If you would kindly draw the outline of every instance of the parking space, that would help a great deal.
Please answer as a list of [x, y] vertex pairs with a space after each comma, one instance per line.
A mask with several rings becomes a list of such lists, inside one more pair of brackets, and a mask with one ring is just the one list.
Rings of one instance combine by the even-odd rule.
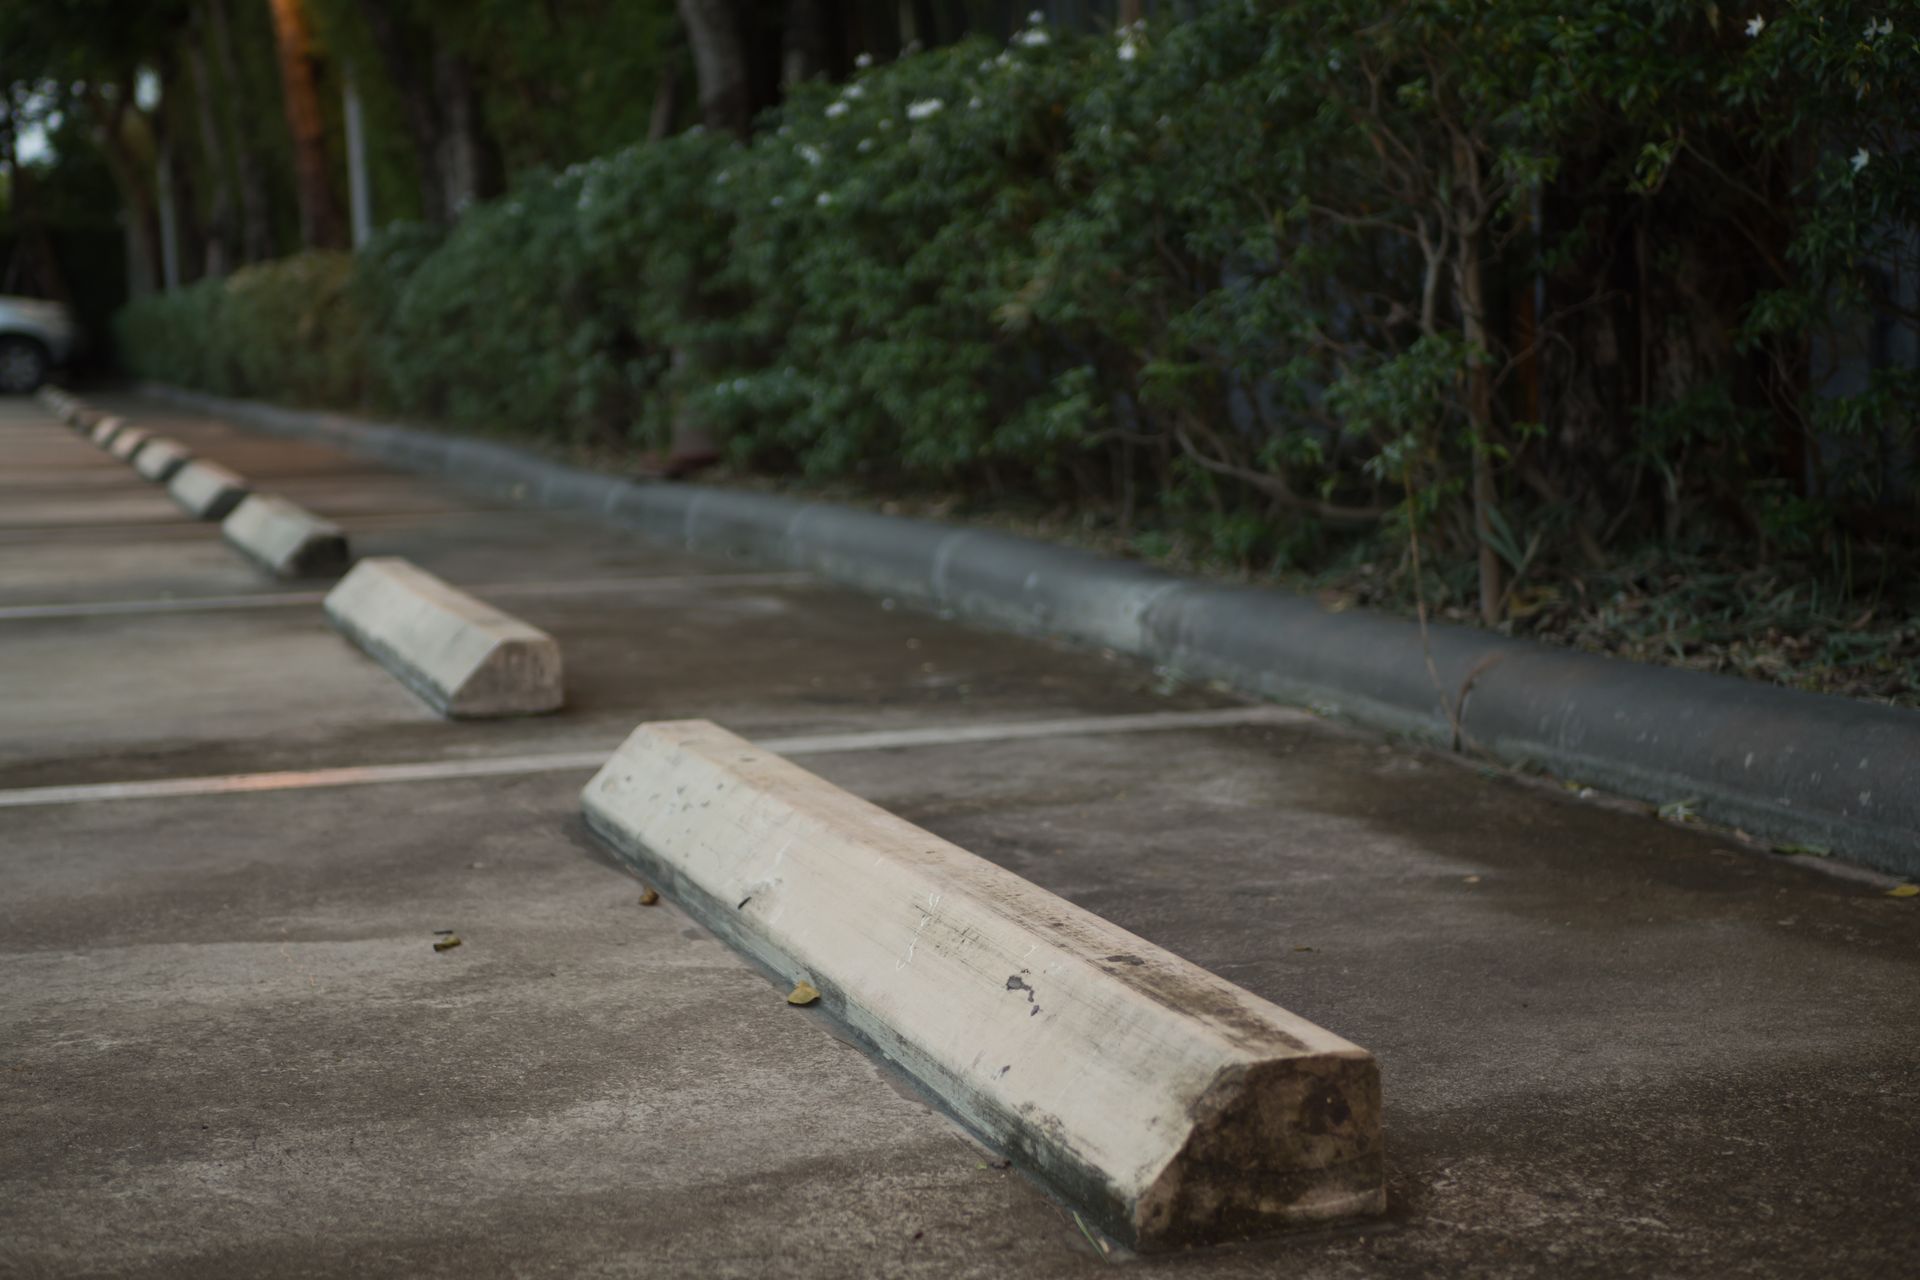
[[[1920, 909], [1873, 882], [1298, 715], [1244, 716], [1236, 699], [1096, 654], [962, 628], [789, 574], [653, 549], [620, 532], [469, 498], [311, 445], [279, 441], [131, 399], [99, 401], [346, 526], [359, 553], [402, 555], [553, 633], [567, 657], [569, 708], [551, 718], [482, 724], [442, 722], [324, 622], [316, 584], [272, 583], [142, 480], [24, 401], [0, 402], [0, 980], [0, 1270], [12, 1274], [1091, 1276], [1118, 1262], [1138, 1276], [1891, 1274], [1907, 1258], [1920, 1197], [1920, 1035], [1910, 1005], [1920, 966]], [[790, 741], [804, 766], [1375, 1051], [1385, 1074], [1392, 1209], [1381, 1221], [1166, 1259], [1124, 1259], [815, 1012], [790, 1008], [769, 980], [608, 862], [578, 820], [578, 787], [636, 722], [708, 717], [754, 739]], [[162, 798], [117, 786], [203, 779]], [[856, 736], [913, 730], [912, 746]], [[1042, 740], [1012, 729], [1066, 720]]]

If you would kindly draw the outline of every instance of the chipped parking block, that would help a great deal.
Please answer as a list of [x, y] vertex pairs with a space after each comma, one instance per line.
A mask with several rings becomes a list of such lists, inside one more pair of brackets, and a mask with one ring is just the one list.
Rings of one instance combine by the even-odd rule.
[[165, 483], [193, 457], [188, 449], [177, 441], [162, 437], [149, 437], [138, 449], [133, 458], [134, 469], [146, 479], [158, 483]]
[[104, 448], [110, 447], [114, 439], [126, 424], [123, 419], [112, 416], [104, 416], [95, 420], [89, 432], [90, 437], [95, 444]]
[[282, 498], [268, 495], [252, 494], [243, 499], [222, 522], [222, 533], [226, 540], [279, 578], [335, 577], [348, 567], [349, 553], [345, 531]]
[[562, 706], [562, 661], [559, 646], [549, 635], [454, 588], [401, 558], [364, 558], [327, 596], [323, 607], [331, 621], [437, 711], [456, 719], [541, 714]]
[[1385, 1200], [1378, 1066], [1368, 1052], [707, 722], [692, 721], [641, 725], [594, 778], [581, 797], [587, 821], [629, 863], [727, 940], [791, 982], [817, 987], [823, 1003], [975, 1127], [1119, 1238], [1145, 1249], [1233, 1239], [1279, 1228], [1383, 1211]]
[[192, 515], [205, 520], [222, 520], [248, 495], [249, 489], [246, 481], [228, 469], [204, 460], [192, 460], [179, 468], [168, 484], [169, 495]]

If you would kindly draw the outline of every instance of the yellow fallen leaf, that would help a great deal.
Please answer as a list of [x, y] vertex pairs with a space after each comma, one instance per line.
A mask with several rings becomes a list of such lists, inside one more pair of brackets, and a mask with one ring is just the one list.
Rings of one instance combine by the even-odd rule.
[[812, 1004], [820, 998], [820, 992], [805, 980], [797, 982], [787, 998], [789, 1005], [803, 1006]]
[[1907, 883], [1897, 886], [1887, 891], [1887, 896], [1898, 898], [1907, 898], [1920, 896], [1920, 884]]
[[641, 906], [646, 906], [656, 905], [660, 899], [658, 892], [650, 886], [642, 890], [639, 900]]
[[461, 940], [457, 935], [450, 934], [433, 942], [433, 949], [437, 952], [444, 952], [462, 945]]

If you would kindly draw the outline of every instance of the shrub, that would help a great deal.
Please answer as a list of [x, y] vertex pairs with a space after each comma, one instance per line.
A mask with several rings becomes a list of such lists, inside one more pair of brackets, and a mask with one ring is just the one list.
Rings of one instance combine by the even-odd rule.
[[1189, 532], [1215, 556], [1241, 564], [1310, 563], [1415, 529], [1442, 569], [1434, 588], [1499, 620], [1530, 576], [1644, 539], [1735, 539], [1812, 556], [1846, 539], [1842, 509], [1869, 500], [1911, 518], [1919, 164], [1911, 144], [1920, 51], [1910, 7], [1802, 0], [1746, 22], [1687, 0], [1612, 0], [1575, 8], [1534, 0], [1330, 0], [1317, 4], [1213, 4], [1188, 20], [1093, 36], [1028, 26], [1005, 48], [974, 40], [796, 91], [746, 146], [696, 132], [521, 182], [510, 197], [473, 209], [448, 235], [396, 227], [361, 255], [350, 291], [339, 260], [313, 255], [130, 307], [124, 332], [142, 372], [223, 390], [385, 403], [409, 413], [570, 441], [653, 444], [683, 415], [721, 429], [740, 463], [808, 476], [1039, 497]]
[[361, 402], [369, 383], [363, 315], [350, 289], [356, 265], [349, 254], [313, 252], [242, 269], [223, 280], [207, 280], [171, 294], [149, 296], [131, 303], [118, 317], [118, 337], [131, 371], [142, 377], [197, 387], [223, 394], [271, 397], [315, 405], [349, 405]]

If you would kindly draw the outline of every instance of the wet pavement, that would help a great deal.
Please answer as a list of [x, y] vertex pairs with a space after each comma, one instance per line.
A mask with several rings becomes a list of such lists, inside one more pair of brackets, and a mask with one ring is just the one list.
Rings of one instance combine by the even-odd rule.
[[[568, 710], [524, 722], [445, 723], [324, 623], [317, 584], [270, 581], [140, 478], [27, 401], [0, 401], [0, 1193], [0, 1275], [1096, 1276], [1753, 1275], [1886, 1276], [1912, 1270], [1920, 1202], [1920, 900], [1888, 898], [1879, 879], [1785, 857], [1303, 716], [1202, 729], [1183, 717], [1240, 703], [1110, 657], [972, 630], [788, 574], [661, 551], [615, 530], [484, 502], [314, 446], [266, 438], [147, 402], [95, 400], [341, 523], [360, 554], [402, 555], [555, 634], [568, 661]], [[1377, 1222], [1143, 1261], [1122, 1256], [869, 1058], [666, 903], [649, 908], [583, 831], [576, 798], [592, 767], [638, 721], [698, 716], [758, 739], [924, 729], [924, 746], [812, 745], [803, 765], [1375, 1051], [1385, 1076], [1392, 1210]], [[994, 728], [1067, 719], [1070, 731], [1033, 741]], [[191, 779], [172, 796], [138, 786]]]

